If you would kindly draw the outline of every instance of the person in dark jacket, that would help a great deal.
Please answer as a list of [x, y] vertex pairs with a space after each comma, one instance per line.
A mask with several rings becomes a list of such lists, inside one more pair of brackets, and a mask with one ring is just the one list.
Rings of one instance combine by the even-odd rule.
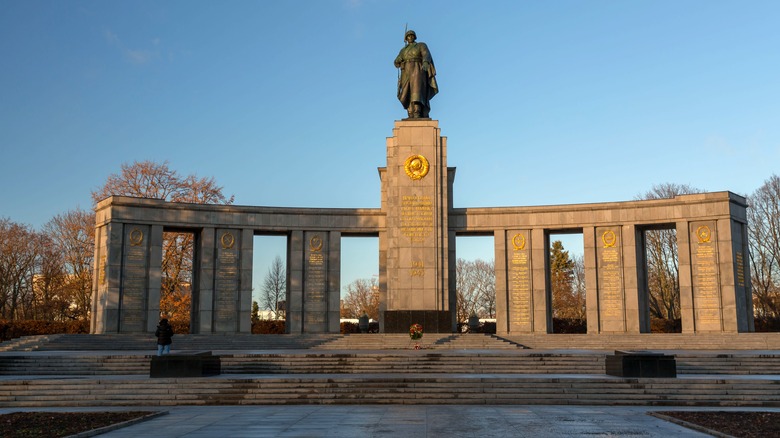
[[163, 318], [158, 325], [155, 334], [158, 340], [158, 350], [157, 355], [159, 356], [170, 353], [170, 347], [172, 343], [172, 337], [174, 334], [173, 327], [169, 324], [168, 319]]

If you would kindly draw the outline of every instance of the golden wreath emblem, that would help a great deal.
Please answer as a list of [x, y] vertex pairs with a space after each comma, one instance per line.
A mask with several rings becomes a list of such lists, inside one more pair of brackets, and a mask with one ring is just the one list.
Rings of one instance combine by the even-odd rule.
[[232, 249], [235, 243], [235, 238], [233, 234], [229, 232], [224, 232], [222, 235], [220, 240], [222, 245], [222, 249]]
[[413, 180], [420, 180], [428, 174], [429, 168], [429, 162], [424, 156], [420, 155], [412, 155], [406, 159], [404, 165], [404, 169], [407, 175]]
[[138, 228], [134, 228], [130, 233], [129, 237], [131, 246], [141, 246], [144, 236], [143, 232], [139, 229]]
[[524, 235], [519, 233], [513, 236], [512, 241], [513, 246], [515, 251], [523, 250], [525, 248], [526, 244], [526, 239]]
[[309, 245], [310, 243], [310, 250], [313, 252], [318, 252], [322, 250], [323, 244], [322, 238], [318, 235], [314, 235], [310, 240]]
[[709, 227], [705, 225], [703, 226], [699, 226], [697, 229], [696, 234], [698, 239], [700, 243], [705, 243], [710, 242], [711, 238], [711, 231]]
[[604, 244], [604, 248], [614, 247], [617, 241], [617, 237], [613, 230], [606, 230], [602, 235], [602, 241]]

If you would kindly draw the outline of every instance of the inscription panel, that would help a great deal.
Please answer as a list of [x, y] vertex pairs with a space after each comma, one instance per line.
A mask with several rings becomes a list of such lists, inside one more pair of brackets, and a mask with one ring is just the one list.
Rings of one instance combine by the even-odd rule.
[[126, 225], [124, 231], [124, 238], [125, 242], [122, 263], [122, 281], [120, 311], [120, 331], [127, 332], [144, 332], [146, 327], [146, 313], [149, 275], [148, 270], [148, 251], [150, 227], [138, 225]]
[[307, 232], [305, 236], [306, 247], [304, 269], [305, 273], [304, 280], [304, 331], [310, 333], [327, 332], [328, 292], [328, 269], [327, 256], [328, 246], [327, 235], [323, 233]]
[[620, 227], [596, 227], [597, 276], [600, 326], [603, 331], [625, 331], [625, 301], [623, 279], [623, 270]]
[[722, 331], [720, 284], [718, 270], [718, 264], [716, 224], [713, 220], [706, 222], [690, 223], [691, 254], [695, 324], [696, 331]]
[[532, 318], [532, 305], [530, 239], [530, 230], [515, 230], [508, 232], [506, 245], [508, 249], [507, 254], [507, 275], [509, 294], [509, 315], [510, 331], [529, 332], [533, 331]]
[[215, 268], [214, 279], [213, 325], [216, 332], [232, 332], [236, 330], [238, 315], [238, 306], [240, 282], [240, 251], [239, 245], [240, 230], [217, 229], [216, 234]]
[[434, 216], [433, 200], [431, 196], [405, 195], [401, 197], [401, 213], [400, 217], [401, 225], [401, 233], [413, 243], [418, 243], [423, 242], [433, 234]]

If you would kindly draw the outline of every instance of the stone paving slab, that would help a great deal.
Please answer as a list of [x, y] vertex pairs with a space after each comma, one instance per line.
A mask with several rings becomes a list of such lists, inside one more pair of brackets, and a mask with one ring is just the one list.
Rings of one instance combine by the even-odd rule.
[[260, 406], [256, 407], [220, 406], [152, 408], [140, 406], [132, 408], [70, 408], [0, 409], [0, 414], [29, 410], [59, 412], [71, 412], [121, 410], [164, 410], [170, 414], [100, 435], [111, 438], [146, 436], [202, 438], [225, 437], [417, 437], [582, 437], [605, 436], [656, 437], [704, 437], [709, 436], [651, 416], [646, 413], [661, 410], [704, 411], [708, 410], [761, 411], [780, 412], [780, 408], [752, 409], [735, 408], [667, 407], [660, 408], [595, 406], [449, 406], [432, 405], [411, 406]]

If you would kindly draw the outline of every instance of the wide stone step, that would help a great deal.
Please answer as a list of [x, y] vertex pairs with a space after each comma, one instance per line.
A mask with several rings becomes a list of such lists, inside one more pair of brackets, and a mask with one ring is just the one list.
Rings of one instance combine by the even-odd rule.
[[60, 406], [193, 405], [268, 404], [384, 404], [388, 403], [407, 404], [585, 404], [608, 405], [699, 405], [740, 406], [780, 406], [780, 382], [775, 380], [703, 379], [643, 379], [538, 377], [530, 378], [479, 375], [472, 378], [442, 376], [422, 377], [405, 377], [383, 376], [372, 378], [358, 378], [339, 376], [318, 377], [246, 379], [223, 378], [155, 379], [69, 379], [0, 381], [0, 407]]
[[599, 334], [515, 334], [501, 336], [507, 339], [534, 349], [577, 349], [600, 350], [637, 350], [641, 349], [666, 350], [780, 350], [780, 333], [702, 333], [690, 334], [676, 333], [672, 334], [660, 333], [649, 333], [645, 334], [623, 334], [617, 335]]

